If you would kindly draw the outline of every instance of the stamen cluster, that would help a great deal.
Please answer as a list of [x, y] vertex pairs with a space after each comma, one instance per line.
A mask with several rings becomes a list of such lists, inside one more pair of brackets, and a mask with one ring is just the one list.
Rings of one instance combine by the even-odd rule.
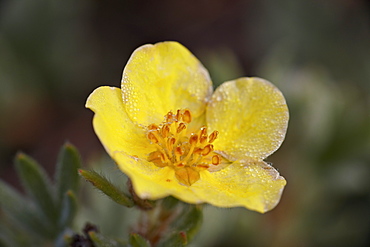
[[192, 119], [191, 112], [187, 109], [177, 110], [176, 115], [172, 112], [166, 113], [164, 121], [161, 125], [152, 124], [147, 127], [147, 136], [151, 143], [156, 146], [157, 150], [149, 154], [148, 161], [152, 162], [159, 167], [164, 167], [168, 166], [174, 168], [176, 177], [184, 184], [189, 185], [199, 180], [199, 171], [207, 169], [212, 165], [216, 166], [220, 163], [221, 159], [219, 155], [214, 153], [213, 141], [218, 137], [218, 131], [213, 131], [209, 136], [207, 133], [207, 127], [203, 126], [197, 133], [191, 133], [187, 136], [187, 128]]

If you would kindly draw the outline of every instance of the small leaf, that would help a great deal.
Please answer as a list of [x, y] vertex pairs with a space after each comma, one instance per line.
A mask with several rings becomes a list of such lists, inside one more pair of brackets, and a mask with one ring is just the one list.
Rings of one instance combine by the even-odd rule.
[[93, 171], [84, 170], [80, 169], [79, 174], [92, 184], [94, 186], [98, 189], [100, 190], [114, 201], [117, 203], [127, 207], [133, 207], [134, 203], [131, 198], [126, 195], [104, 177], [98, 174], [97, 172]]
[[203, 217], [202, 206], [200, 205], [193, 205], [187, 204], [184, 210], [180, 215], [180, 217], [176, 219], [174, 228], [178, 231], [182, 232], [186, 232], [187, 240], [188, 241], [190, 242], [195, 236], [198, 232], [202, 223]]
[[179, 200], [176, 198], [171, 196], [167, 196], [169, 197], [164, 198], [161, 203], [162, 208], [168, 211], [172, 211], [172, 210], [176, 209], [177, 205], [179, 204]]
[[148, 241], [143, 237], [140, 235], [136, 233], [131, 233], [129, 238], [129, 242], [132, 247], [150, 247], [150, 245]]
[[171, 234], [166, 238], [158, 244], [158, 247], [165, 247], [169, 246], [174, 247], [179, 247], [186, 246], [188, 242], [187, 239], [187, 234], [184, 232], [175, 232]]
[[57, 217], [56, 208], [52, 197], [50, 181], [45, 172], [39, 164], [31, 158], [26, 155], [21, 153], [17, 155], [15, 161], [18, 174], [22, 182], [23, 186], [30, 196], [32, 197], [42, 213], [47, 217], [47, 219], [55, 225]]
[[0, 206], [15, 222], [25, 230], [32, 234], [35, 234], [41, 237], [52, 238], [54, 233], [52, 228], [48, 223], [43, 220], [43, 216], [40, 215], [40, 212], [37, 211], [33, 203], [28, 200], [24, 198], [16, 191], [9, 186], [7, 184], [0, 180]]
[[71, 191], [67, 191], [63, 199], [60, 218], [59, 223], [60, 229], [64, 229], [66, 227], [70, 226], [76, 214], [78, 205], [76, 196], [75, 196], [74, 192], [70, 190]]
[[57, 198], [59, 203], [61, 203], [63, 199], [66, 192], [70, 190], [76, 192], [78, 188], [79, 181], [78, 170], [81, 166], [80, 156], [77, 149], [73, 145], [66, 143], [61, 149], [58, 157], [55, 178], [56, 182]]
[[56, 247], [69, 247], [70, 245], [71, 238], [73, 233], [72, 230], [68, 229], [67, 229], [64, 231], [60, 232], [58, 236], [54, 241], [53, 246]]
[[118, 242], [114, 240], [109, 239], [103, 236], [104, 235], [92, 231], [88, 233], [88, 235], [93, 243], [95, 247], [126, 247], [127, 245]]

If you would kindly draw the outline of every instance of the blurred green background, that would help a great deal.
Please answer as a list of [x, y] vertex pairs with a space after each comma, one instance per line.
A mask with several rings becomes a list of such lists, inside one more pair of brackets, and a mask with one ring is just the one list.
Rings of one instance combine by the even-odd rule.
[[[85, 166], [111, 173], [112, 179], [125, 180], [121, 175], [117, 175], [115, 166], [107, 157], [91, 126], [92, 112], [84, 108], [85, 100], [92, 90], [101, 85], [119, 86], [122, 70], [133, 50], [142, 44], [175, 39], [188, 47], [202, 62], [209, 71], [216, 86], [224, 81], [244, 76], [258, 76], [269, 80], [279, 87], [285, 96], [290, 110], [290, 122], [285, 142], [275, 154], [268, 158], [286, 179], [288, 183], [280, 203], [273, 211], [263, 215], [242, 209], [222, 209], [206, 206], [203, 229], [191, 246], [370, 246], [370, 4], [364, 0], [226, 0], [150, 1], [44, 0], [20, 1], [2, 0], [0, 7], [0, 177], [19, 188], [13, 165], [13, 158], [18, 150], [22, 150], [42, 163], [49, 173], [53, 172], [55, 160], [60, 146], [67, 140], [76, 145], [82, 154]], [[87, 220], [100, 226], [105, 235], [125, 236], [125, 227], [135, 220], [135, 209], [122, 209], [87, 185], [82, 196], [86, 206], [80, 210], [76, 230]]]

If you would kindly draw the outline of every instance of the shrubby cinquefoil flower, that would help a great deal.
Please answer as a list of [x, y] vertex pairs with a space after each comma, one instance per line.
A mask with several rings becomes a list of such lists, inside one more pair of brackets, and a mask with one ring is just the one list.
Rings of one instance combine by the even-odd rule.
[[95, 112], [93, 123], [95, 131], [108, 153], [116, 162], [121, 170], [131, 179], [135, 191], [140, 198], [156, 200], [170, 195], [189, 203], [207, 203], [220, 207], [232, 207], [241, 206], [260, 212], [265, 212], [273, 208], [279, 201], [286, 182], [272, 166], [266, 163], [264, 159], [278, 149], [285, 137], [289, 115], [285, 100], [281, 92], [268, 81], [258, 78], [242, 78], [224, 83], [213, 92], [212, 83], [206, 69], [185, 47], [175, 42], [165, 42], [152, 45], [145, 45], [134, 51], [123, 72], [121, 89], [114, 87], [103, 86], [96, 89], [89, 97], [85, 106]]

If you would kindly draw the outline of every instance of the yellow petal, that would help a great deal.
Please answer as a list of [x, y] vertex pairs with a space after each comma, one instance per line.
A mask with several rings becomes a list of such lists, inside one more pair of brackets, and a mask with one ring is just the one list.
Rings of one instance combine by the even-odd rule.
[[212, 84], [207, 71], [203, 66], [187, 49], [177, 42], [165, 42], [152, 45], [144, 45], [135, 50], [128, 62], [124, 70], [122, 80], [122, 90], [127, 111], [131, 119], [139, 124], [148, 125], [152, 123], [162, 123], [165, 114], [172, 110], [174, 112], [178, 109], [186, 108], [190, 109], [194, 118], [196, 118], [204, 112], [206, 103], [212, 93]]
[[207, 124], [211, 131], [215, 130], [219, 131], [219, 135], [214, 144], [216, 149], [225, 153], [227, 158], [231, 160], [235, 160], [241, 157], [249, 157], [255, 160], [262, 160], [278, 149], [285, 137], [289, 115], [287, 106], [283, 95], [277, 88], [268, 81], [258, 78], [241, 78], [234, 81], [225, 82], [215, 91], [207, 108]]
[[156, 200], [171, 195], [185, 202], [194, 204], [203, 203], [208, 203], [220, 207], [236, 207], [241, 206], [259, 212], [263, 213], [275, 207], [279, 201], [286, 182], [273, 167], [263, 162], [254, 162], [244, 163], [236, 162], [221, 171], [211, 173], [207, 171], [200, 171], [200, 179], [189, 186], [180, 183], [176, 176], [174, 169], [168, 167], [160, 168], [145, 160], [130, 156], [122, 152], [116, 152], [112, 156], [116, 161], [122, 171], [129, 176], [132, 181], [134, 189], [138, 196], [144, 199], [149, 199]]
[[86, 102], [86, 107], [91, 109], [95, 113], [93, 121], [94, 130], [107, 151], [112, 156], [113, 152], [123, 151], [131, 155], [135, 155], [143, 157], [147, 154], [151, 152], [153, 148], [148, 145], [149, 143], [143, 131], [131, 121], [127, 114], [123, 104], [121, 91], [119, 88], [104, 86], [98, 88], [91, 93]]
[[286, 184], [285, 179], [271, 166], [262, 161], [263, 162], [236, 162], [224, 169], [217, 172], [210, 173], [208, 172], [201, 173], [201, 182], [193, 184], [198, 188], [194, 188], [195, 192], [199, 198], [212, 205], [220, 207], [233, 207], [242, 206], [261, 213], [267, 212], [276, 206], [280, 199], [283, 189]]

